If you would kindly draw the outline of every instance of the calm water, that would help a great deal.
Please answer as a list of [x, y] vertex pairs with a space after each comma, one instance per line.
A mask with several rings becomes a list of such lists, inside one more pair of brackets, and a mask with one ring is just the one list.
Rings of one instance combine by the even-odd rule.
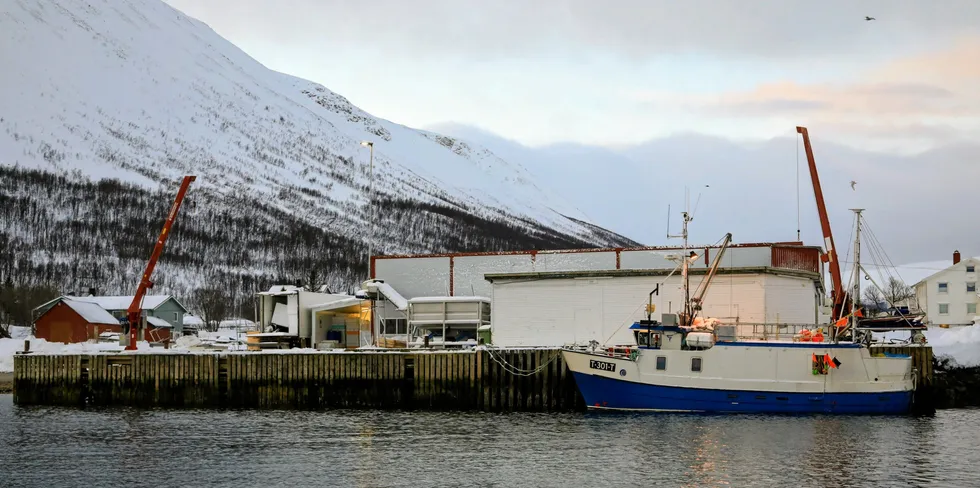
[[980, 441], [980, 410], [942, 411], [930, 418], [647, 415], [440, 414], [436, 413], [155, 410], [86, 410], [13, 406], [11, 395], [0, 395], [0, 487], [164, 486], [293, 487], [318, 486], [600, 486], [605, 487], [646, 486], [980, 486]]

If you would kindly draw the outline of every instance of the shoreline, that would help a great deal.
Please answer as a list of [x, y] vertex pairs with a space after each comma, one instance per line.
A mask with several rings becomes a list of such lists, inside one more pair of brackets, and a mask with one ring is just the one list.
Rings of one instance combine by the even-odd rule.
[[0, 372], [0, 394], [11, 393], [13, 392], [13, 372]]

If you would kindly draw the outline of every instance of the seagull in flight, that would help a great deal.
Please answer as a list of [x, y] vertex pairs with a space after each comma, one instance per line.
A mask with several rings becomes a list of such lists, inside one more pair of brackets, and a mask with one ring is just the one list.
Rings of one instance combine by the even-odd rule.
[[852, 181], [854, 180], [850, 181], [850, 185], [853, 191], [854, 190], [855, 190], [856, 181]]
[[865, 19], [866, 21], [870, 21], [877, 20], [874, 17], [866, 16]]

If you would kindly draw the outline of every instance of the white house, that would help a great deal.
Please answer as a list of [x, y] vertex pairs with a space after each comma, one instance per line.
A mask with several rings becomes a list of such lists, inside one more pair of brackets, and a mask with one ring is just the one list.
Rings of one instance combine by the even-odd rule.
[[980, 266], [980, 259], [974, 258], [960, 259], [960, 251], [954, 251], [952, 265], [925, 278], [914, 286], [919, 305], [926, 314], [927, 324], [969, 325], [974, 323], [980, 299], [977, 286], [980, 275], [977, 271]]

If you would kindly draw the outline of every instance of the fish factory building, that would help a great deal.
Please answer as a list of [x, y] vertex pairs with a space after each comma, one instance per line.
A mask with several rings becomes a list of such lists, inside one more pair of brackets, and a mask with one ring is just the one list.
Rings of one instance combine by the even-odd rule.
[[[632, 343], [629, 325], [646, 316], [651, 290], [660, 289], [652, 299], [655, 309], [651, 317], [658, 320], [662, 313], [677, 312], [683, 296], [680, 272], [670, 275], [677, 265], [668, 254], [681, 252], [677, 247], [646, 247], [642, 248], [442, 254], [409, 256], [374, 256], [371, 262], [372, 277], [385, 282], [403, 299], [442, 297], [489, 297], [492, 344], [503, 346], [557, 346], [565, 344], [587, 344], [591, 339], [604, 343]], [[825, 320], [823, 273], [820, 248], [794, 243], [730, 244], [704, 298], [703, 315], [745, 328], [756, 328], [774, 323], [812, 325]], [[714, 247], [691, 247], [700, 257], [691, 267], [690, 285], [693, 293], [719, 250]], [[375, 311], [375, 319], [406, 324], [411, 322], [405, 309], [382, 303]]]

